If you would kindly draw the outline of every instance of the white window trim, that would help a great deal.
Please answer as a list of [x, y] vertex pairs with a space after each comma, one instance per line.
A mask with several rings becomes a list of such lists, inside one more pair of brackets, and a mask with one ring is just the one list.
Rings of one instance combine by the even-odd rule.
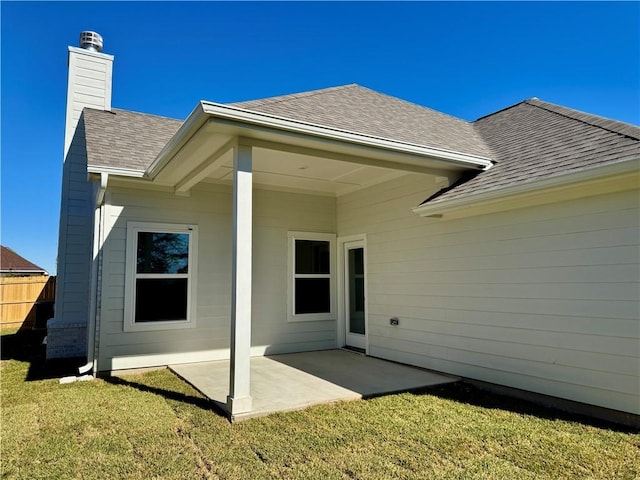
[[[288, 232], [288, 296], [287, 309], [289, 322], [337, 320], [336, 295], [336, 235], [334, 234], [307, 232]], [[295, 314], [295, 278], [319, 278], [323, 276], [330, 279], [330, 312], [323, 313]], [[310, 274], [295, 274], [295, 240], [307, 240], [328, 241], [330, 245], [330, 272], [328, 275]]]
[[[124, 308], [124, 332], [166, 330], [192, 328], [196, 326], [196, 304], [197, 254], [198, 229], [197, 225], [191, 225], [145, 222], [127, 222], [125, 291]], [[171, 274], [175, 278], [188, 278], [187, 301], [187, 319], [175, 321], [135, 322], [135, 310], [136, 278], [166, 278], [165, 274], [137, 274], [136, 270], [137, 260], [137, 241], [139, 232], [174, 233], [185, 233], [189, 235], [189, 266], [187, 274]]]

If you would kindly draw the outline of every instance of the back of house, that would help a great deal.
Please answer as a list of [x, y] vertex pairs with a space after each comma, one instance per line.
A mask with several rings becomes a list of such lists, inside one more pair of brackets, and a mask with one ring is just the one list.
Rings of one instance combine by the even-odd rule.
[[95, 372], [232, 358], [237, 408], [249, 408], [248, 357], [348, 347], [370, 355], [522, 391], [562, 398], [621, 416], [640, 416], [640, 262], [639, 203], [640, 128], [535, 99], [529, 99], [470, 123], [354, 84], [227, 105], [201, 101], [184, 121], [111, 108], [111, 56], [100, 51], [69, 47], [69, 89], [58, 263], [59, 276], [55, 318], [49, 324], [47, 357], [84, 356]]

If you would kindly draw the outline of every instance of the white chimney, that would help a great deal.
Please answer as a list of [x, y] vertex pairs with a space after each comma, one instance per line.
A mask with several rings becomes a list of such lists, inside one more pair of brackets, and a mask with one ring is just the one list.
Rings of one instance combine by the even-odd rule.
[[68, 47], [68, 84], [61, 197], [60, 222], [59, 226], [57, 282], [55, 306], [55, 317], [47, 322], [47, 359], [82, 356], [87, 354], [90, 308], [93, 255], [93, 236], [95, 197], [95, 185], [87, 180], [87, 154], [84, 127], [78, 123], [84, 107], [111, 111], [112, 66], [113, 56], [102, 53], [102, 37], [94, 32], [82, 32], [80, 36], [80, 47]]
[[89, 31], [83, 31], [80, 35], [80, 48], [69, 46], [68, 63], [69, 70], [68, 79], [67, 106], [64, 151], [64, 158], [66, 158], [78, 121], [84, 107], [111, 111], [112, 70], [114, 56], [102, 53], [103, 43], [102, 37], [97, 33]]

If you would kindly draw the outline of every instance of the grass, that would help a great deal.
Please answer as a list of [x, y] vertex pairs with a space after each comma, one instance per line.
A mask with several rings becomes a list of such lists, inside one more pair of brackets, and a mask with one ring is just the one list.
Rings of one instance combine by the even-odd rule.
[[202, 396], [166, 369], [124, 377], [61, 385], [55, 379], [33, 380], [47, 376], [36, 365], [42, 361], [42, 351], [32, 333], [2, 332], [1, 390], [1, 475], [3, 479], [81, 478], [86, 479], [252, 479], [275, 478], [298, 479], [429, 479], [492, 478], [496, 479], [565, 478], [632, 479], [640, 477], [640, 435], [628, 429], [594, 422], [496, 395], [490, 395], [462, 385], [336, 404], [256, 419], [233, 425], [216, 413]]

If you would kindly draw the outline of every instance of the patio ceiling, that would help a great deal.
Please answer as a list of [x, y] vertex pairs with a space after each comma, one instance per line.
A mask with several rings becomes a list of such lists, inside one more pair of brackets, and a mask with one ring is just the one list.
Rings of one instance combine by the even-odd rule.
[[[337, 196], [398, 177], [406, 174], [406, 172], [380, 167], [363, 165], [296, 153], [279, 151], [260, 147], [253, 147], [253, 185], [291, 191], [298, 190], [323, 195]], [[208, 182], [216, 182], [231, 183], [233, 179], [233, 153], [229, 151], [222, 156], [220, 164], [202, 180]]]

